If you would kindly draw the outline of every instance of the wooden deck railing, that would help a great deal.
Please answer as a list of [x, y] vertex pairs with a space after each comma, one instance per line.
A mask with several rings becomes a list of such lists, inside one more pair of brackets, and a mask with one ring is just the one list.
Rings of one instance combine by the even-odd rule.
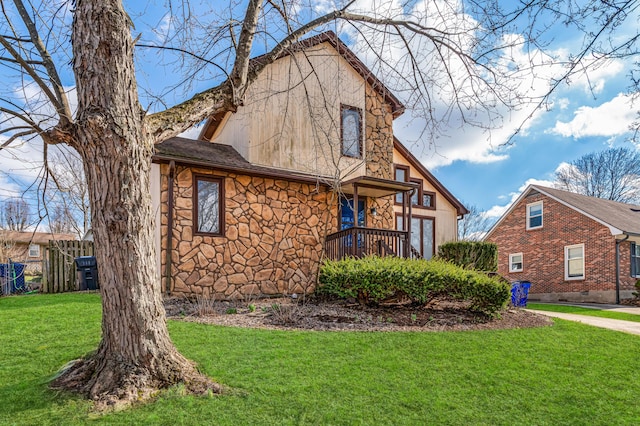
[[408, 257], [407, 242], [408, 233], [405, 231], [357, 227], [353, 227], [336, 232], [327, 236], [325, 244], [326, 252], [327, 257], [332, 260], [339, 260], [345, 257], [350, 256], [357, 258], [374, 254], [380, 256], [392, 255], [400, 257]]

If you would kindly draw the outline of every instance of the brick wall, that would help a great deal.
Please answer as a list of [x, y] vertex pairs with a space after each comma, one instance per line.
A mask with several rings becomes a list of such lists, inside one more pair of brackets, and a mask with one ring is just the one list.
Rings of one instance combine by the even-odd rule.
[[[540, 193], [533, 193], [520, 201], [510, 213], [502, 221], [487, 239], [499, 245], [499, 273], [511, 281], [524, 280], [531, 281], [530, 298], [544, 300], [564, 300], [608, 302], [614, 302], [616, 277], [615, 264], [615, 241], [608, 228], [580, 213]], [[565, 280], [564, 253], [565, 245], [584, 244], [585, 266], [585, 278], [580, 280]], [[620, 269], [621, 297], [629, 297], [635, 281], [629, 274], [630, 250], [628, 242], [620, 245]], [[526, 230], [526, 205], [538, 201], [543, 201], [543, 225], [542, 229]], [[509, 254], [523, 253], [523, 272], [509, 273]]]

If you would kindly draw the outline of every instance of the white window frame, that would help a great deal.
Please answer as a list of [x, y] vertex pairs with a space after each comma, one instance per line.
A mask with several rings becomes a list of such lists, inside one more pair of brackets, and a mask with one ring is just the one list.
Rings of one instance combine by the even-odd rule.
[[[515, 253], [509, 254], [509, 271], [510, 273], [523, 272], [524, 263], [523, 258], [523, 253], [519, 252], [521, 253]], [[521, 268], [517, 269], [513, 267], [514, 263], [513, 259], [518, 256], [520, 257], [520, 267]], [[514, 262], [517, 263], [519, 262]]]
[[635, 278], [640, 278], [640, 269], [639, 267], [635, 267], [634, 264], [638, 266], [637, 260], [640, 256], [640, 255], [636, 254], [637, 248], [640, 247], [640, 243], [631, 242], [631, 252], [630, 256], [631, 266], [631, 276]]
[[[584, 280], [586, 275], [585, 266], [585, 254], [584, 243], [580, 244], [569, 245], [564, 247], [564, 270], [565, 280], [569, 281], [574, 280]], [[581, 248], [582, 252], [582, 259], [581, 257], [582, 265], [582, 276], [569, 276], [569, 250], [573, 249], [575, 248]]]
[[[544, 208], [543, 201], [540, 201], [532, 203], [526, 205], [526, 229], [529, 230], [539, 229], [543, 227], [544, 221]], [[540, 206], [540, 226], [530, 226], [530, 222], [532, 217], [530, 212], [532, 207], [537, 207], [535, 206]], [[538, 216], [533, 216], [534, 218]]]
[[28, 253], [29, 257], [39, 258], [40, 256], [40, 245], [36, 244], [30, 244], [28, 249]]

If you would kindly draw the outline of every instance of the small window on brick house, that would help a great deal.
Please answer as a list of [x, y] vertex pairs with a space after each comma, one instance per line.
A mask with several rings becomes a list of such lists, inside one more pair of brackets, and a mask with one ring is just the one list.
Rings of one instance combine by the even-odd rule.
[[631, 276], [636, 278], [640, 278], [640, 245], [635, 243], [631, 243]]
[[510, 273], [515, 272], [522, 272], [523, 270], [523, 254], [521, 253], [517, 253], [513, 254], [509, 254], [509, 271]]
[[362, 129], [361, 110], [358, 108], [342, 105], [341, 108], [341, 146], [342, 155], [357, 158], [362, 158]]
[[37, 244], [30, 244], [29, 247], [29, 257], [36, 257], [36, 258], [40, 257], [40, 246]]
[[565, 280], [577, 280], [585, 278], [585, 273], [584, 244], [577, 244], [575, 245], [565, 246], [564, 265], [565, 263]]
[[529, 230], [541, 228], [543, 227], [543, 203], [544, 202], [540, 201], [526, 205], [526, 229]]

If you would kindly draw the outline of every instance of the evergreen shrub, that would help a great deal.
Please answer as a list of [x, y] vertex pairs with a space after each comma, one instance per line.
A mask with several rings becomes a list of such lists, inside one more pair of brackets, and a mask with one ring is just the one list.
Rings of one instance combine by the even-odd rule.
[[359, 259], [349, 258], [338, 261], [327, 260], [320, 268], [317, 293], [345, 299], [354, 297], [361, 303], [368, 305], [375, 305], [391, 297], [406, 295], [413, 302], [424, 304], [435, 298], [444, 297], [454, 300], [470, 302], [470, 310], [494, 315], [504, 308], [510, 299], [510, 285], [481, 273], [460, 267], [443, 260], [423, 260], [405, 259], [391, 256], [383, 257], [371, 256]]
[[467, 269], [473, 269], [479, 271], [497, 271], [498, 267], [498, 251], [496, 243], [487, 242], [465, 241], [457, 241], [441, 244], [438, 249], [438, 257], [441, 259], [454, 263], [454, 264]]

